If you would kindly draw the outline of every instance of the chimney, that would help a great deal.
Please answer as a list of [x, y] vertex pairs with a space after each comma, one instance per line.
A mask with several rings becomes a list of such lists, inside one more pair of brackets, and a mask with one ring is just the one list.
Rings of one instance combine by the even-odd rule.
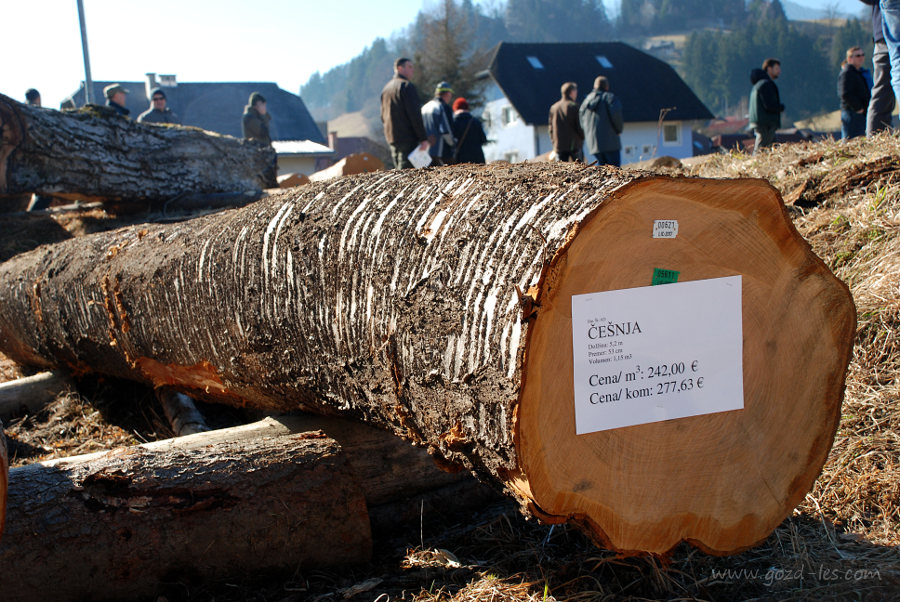
[[145, 90], [147, 98], [149, 99], [151, 95], [151, 91], [158, 86], [156, 78], [156, 73], [146, 73]]
[[177, 86], [176, 78], [175, 74], [167, 75], [159, 74], [159, 85], [162, 87], [166, 87], [173, 88]]
[[333, 150], [337, 150], [337, 146], [339, 137], [337, 131], [329, 131], [328, 136], [328, 146]]

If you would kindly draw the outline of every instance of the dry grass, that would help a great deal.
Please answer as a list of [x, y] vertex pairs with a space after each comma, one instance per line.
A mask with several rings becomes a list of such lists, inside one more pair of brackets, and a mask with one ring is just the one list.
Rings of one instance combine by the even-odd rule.
[[[668, 172], [709, 177], [765, 177], [797, 206], [788, 208], [795, 224], [817, 253], [850, 288], [859, 311], [856, 343], [848, 375], [842, 420], [827, 464], [804, 503], [761, 545], [732, 557], [711, 557], [687, 545], [680, 546], [668, 557], [621, 558], [595, 547], [574, 529], [525, 521], [510, 503], [486, 509], [480, 515], [463, 517], [461, 526], [419, 532], [419, 524], [381, 544], [373, 564], [333, 571], [307, 571], [270, 575], [237, 575], [227, 583], [203, 584], [180, 596], [192, 600], [407, 600], [419, 602], [642, 600], [890, 600], [900, 596], [900, 351], [900, 137], [883, 135], [873, 140], [786, 145], [753, 157], [739, 153], [715, 156], [698, 166]], [[126, 442], [129, 433], [105, 433], [89, 407], [76, 397], [66, 402], [64, 411], [82, 416], [86, 424], [73, 436]], [[21, 436], [27, 425], [12, 434]], [[54, 447], [49, 439], [39, 445]]]

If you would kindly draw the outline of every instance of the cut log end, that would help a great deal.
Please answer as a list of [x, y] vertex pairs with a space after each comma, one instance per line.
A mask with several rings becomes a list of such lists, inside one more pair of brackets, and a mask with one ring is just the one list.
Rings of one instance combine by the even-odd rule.
[[[540, 286], [538, 315], [532, 325], [526, 351], [525, 377], [516, 421], [521, 480], [515, 488], [533, 500], [536, 515], [553, 522], [567, 520], [581, 524], [597, 542], [623, 552], [665, 553], [684, 540], [712, 554], [732, 554], [764, 540], [803, 498], [822, 468], [839, 421], [845, 371], [851, 354], [855, 309], [848, 290], [811, 251], [785, 215], [776, 191], [760, 181], [701, 182], [656, 179], [633, 184], [618, 191], [598, 212], [584, 220], [569, 245], [558, 253]], [[572, 295], [650, 286], [654, 267], [679, 271], [679, 282], [742, 275], [743, 377], [744, 409], [576, 435], [573, 380], [572, 330]], [[652, 238], [653, 221], [662, 219], [679, 221], [676, 239]]]

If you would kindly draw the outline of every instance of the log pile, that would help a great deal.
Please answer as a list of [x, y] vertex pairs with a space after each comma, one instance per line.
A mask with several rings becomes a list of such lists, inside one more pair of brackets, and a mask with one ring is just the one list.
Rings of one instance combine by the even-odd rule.
[[[435, 511], [473, 509], [493, 499], [493, 493], [465, 475], [450, 475], [437, 470], [426, 454], [383, 432], [364, 425], [309, 417], [286, 417], [118, 450], [33, 464], [10, 471], [8, 528], [0, 543], [0, 588], [6, 601], [129, 599], [152, 596], [164, 583], [186, 583], [273, 568], [323, 567], [369, 561], [372, 549], [372, 532], [403, 530], [414, 505], [417, 526], [421, 510], [431, 520]], [[429, 501], [436, 495], [444, 499], [441, 505]]]
[[269, 147], [193, 128], [138, 123], [121, 117], [105, 107], [91, 105], [77, 111], [58, 111], [25, 105], [0, 94], [0, 199], [34, 193], [66, 199], [93, 201], [125, 200], [165, 201], [185, 195], [200, 196], [223, 194], [238, 195], [276, 186], [274, 150]]
[[[365, 420], [425, 448], [445, 467], [464, 467], [503, 486], [543, 521], [576, 523], [603, 546], [624, 552], [665, 553], [683, 540], [715, 554], [735, 553], [764, 539], [803, 498], [822, 468], [837, 426], [856, 318], [851, 297], [793, 228], [777, 192], [763, 181], [668, 178], [601, 168], [534, 164], [379, 173], [311, 184], [241, 209], [168, 226], [141, 226], [69, 241], [17, 256], [0, 267], [0, 350], [24, 364], [100, 372], [172, 388], [209, 400], [276, 411], [302, 409]], [[573, 404], [572, 295], [648, 286], [659, 266], [678, 273], [682, 281], [742, 276], [743, 409], [576, 435]], [[677, 220], [680, 234], [665, 242], [651, 236], [655, 219]]]

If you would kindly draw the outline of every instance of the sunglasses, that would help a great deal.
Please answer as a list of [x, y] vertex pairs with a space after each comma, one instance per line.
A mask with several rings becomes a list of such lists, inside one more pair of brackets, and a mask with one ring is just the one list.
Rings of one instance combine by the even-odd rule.
[[863, 53], [857, 53], [859, 54], [854, 54], [853, 53], [852, 58], [863, 57], [866, 55]]
[[162, 101], [166, 99], [163, 97], [153, 97], [152, 100], [155, 101]]

